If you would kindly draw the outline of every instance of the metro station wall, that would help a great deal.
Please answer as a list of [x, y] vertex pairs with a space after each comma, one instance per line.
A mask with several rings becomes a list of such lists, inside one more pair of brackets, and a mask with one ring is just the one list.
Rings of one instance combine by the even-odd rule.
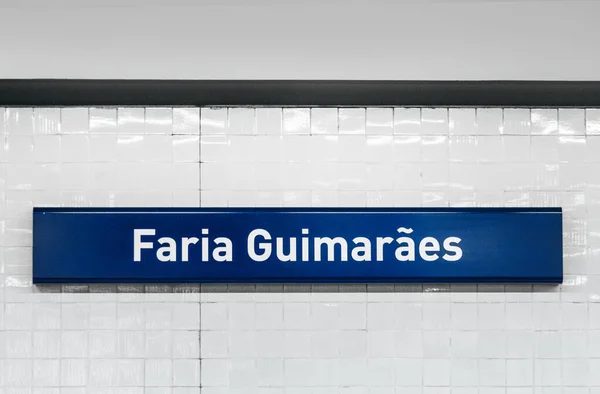
[[[318, 393], [373, 394], [401, 393], [446, 394], [600, 393], [600, 109], [393, 108], [0, 108], [0, 394], [68, 394], [91, 393], [131, 394]], [[563, 207], [565, 283], [560, 286], [504, 285], [157, 285], [31, 286], [31, 211], [33, 206], [396, 206]]]

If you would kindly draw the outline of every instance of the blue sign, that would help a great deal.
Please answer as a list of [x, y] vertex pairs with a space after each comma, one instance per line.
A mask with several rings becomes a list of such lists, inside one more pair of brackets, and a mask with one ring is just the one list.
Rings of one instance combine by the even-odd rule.
[[166, 283], [266, 282], [277, 283], [311, 282], [328, 283], [410, 282], [425, 283], [491, 282], [496, 283], [562, 283], [562, 210], [558, 208], [412, 208], [408, 209], [392, 208], [256, 208], [33, 208], [33, 283]]

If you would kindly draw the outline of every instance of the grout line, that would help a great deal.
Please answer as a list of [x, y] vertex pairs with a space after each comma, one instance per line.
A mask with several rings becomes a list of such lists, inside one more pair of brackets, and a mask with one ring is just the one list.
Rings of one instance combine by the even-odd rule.
[[198, 167], [199, 171], [198, 175], [199, 179], [198, 192], [198, 207], [202, 207], [202, 165], [203, 167], [202, 158], [202, 127], [201, 123], [202, 115], [202, 108], [199, 108], [198, 113], [198, 147], [197, 145], [198, 151]]
[[[202, 284], [199, 284], [198, 289], [199, 289], [198, 298], [199, 317], [198, 328], [198, 350], [199, 348], [198, 357], [199, 363], [198, 367], [199, 378], [198, 382], [199, 394], [201, 394], [202, 390], [202, 326]], [[198, 174], [199, 179], [198, 192], [198, 206], [202, 208], [202, 165], [203, 167], [202, 158], [202, 108], [199, 108], [198, 115], [198, 164], [199, 173]]]
[[202, 326], [201, 328], [202, 320], [202, 293], [201, 289], [202, 285], [200, 283], [199, 288], [199, 295], [198, 302], [199, 314], [198, 337], [198, 341], [199, 351], [198, 355], [199, 365], [198, 364], [199, 372], [199, 376], [198, 385], [200, 393], [202, 392], [202, 341], [201, 343], [202, 335]]

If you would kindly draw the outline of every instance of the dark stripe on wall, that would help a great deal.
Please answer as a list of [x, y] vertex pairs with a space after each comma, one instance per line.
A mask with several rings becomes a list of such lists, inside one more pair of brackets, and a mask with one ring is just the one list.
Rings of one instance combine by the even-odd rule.
[[0, 79], [0, 105], [5, 106], [229, 106], [463, 106], [536, 107], [600, 107], [600, 81], [409, 81], [325, 80], [49, 80], [45, 79], [25, 80]]

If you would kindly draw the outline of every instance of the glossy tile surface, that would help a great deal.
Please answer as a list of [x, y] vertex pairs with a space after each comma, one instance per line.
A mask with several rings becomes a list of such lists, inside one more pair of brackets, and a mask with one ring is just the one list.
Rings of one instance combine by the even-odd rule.
[[[600, 113], [597, 109], [493, 108], [126, 108], [0, 108], [0, 393], [125, 393], [180, 394], [267, 393], [271, 394], [354, 393], [474, 394], [479, 393], [597, 393], [600, 386], [600, 145]], [[66, 286], [35, 288], [31, 286], [31, 210], [33, 206], [364, 206], [564, 207], [564, 284], [557, 287], [522, 285], [288, 285]]]

